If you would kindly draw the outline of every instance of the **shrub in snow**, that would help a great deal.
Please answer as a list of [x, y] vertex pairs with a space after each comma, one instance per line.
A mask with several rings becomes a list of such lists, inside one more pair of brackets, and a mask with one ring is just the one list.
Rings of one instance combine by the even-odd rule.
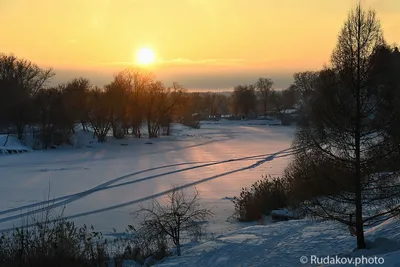
[[23, 266], [27, 267], [34, 266], [48, 267], [53, 266], [67, 267], [72, 266], [107, 266], [108, 261], [107, 242], [102, 237], [100, 233], [95, 232], [93, 228], [82, 227], [78, 228], [74, 223], [61, 219], [50, 221], [48, 217], [44, 220], [38, 221], [31, 226], [27, 226], [15, 229], [11, 232], [3, 233], [0, 238], [0, 266], [8, 267], [17, 266]]
[[298, 217], [296, 213], [297, 212], [290, 211], [286, 209], [280, 209], [278, 210], [274, 210], [270, 213], [273, 220], [284, 220], [297, 219]]
[[275, 178], [273, 179], [269, 176], [265, 176], [262, 180], [257, 181], [249, 188], [242, 188], [242, 190], [239, 197], [234, 197], [233, 201], [235, 206], [235, 215], [238, 220], [243, 221], [254, 221], [259, 219], [264, 214], [269, 214], [273, 210], [287, 207], [289, 203], [288, 190], [289, 187], [287, 181], [281, 178]]
[[182, 121], [182, 124], [191, 128], [196, 129], [200, 129], [200, 121], [193, 117], [189, 116], [185, 117]]
[[[20, 227], [6, 231], [0, 234], [0, 267], [15, 267], [19, 266], [30, 267], [51, 267], [55, 266], [64, 267], [76, 266], [77, 267], [102, 267], [143, 266], [143, 264], [153, 264], [171, 254], [170, 253], [167, 243], [166, 235], [161, 234], [150, 237], [143, 232], [134, 231], [134, 235], [130, 235], [108, 239], [104, 238], [100, 232], [95, 231], [93, 226], [89, 227], [85, 225], [78, 227], [74, 223], [67, 220], [60, 214], [53, 217], [53, 207], [49, 200], [43, 202], [45, 206], [40, 207], [36, 210], [33, 210], [29, 217], [23, 221]], [[126, 230], [129, 233], [133, 232]]]
[[[127, 262], [132, 262], [140, 266], [147, 266], [154, 265], [154, 263], [161, 260], [165, 258], [171, 254], [167, 243], [168, 243], [165, 235], [151, 236], [146, 235], [145, 232], [139, 231], [130, 225], [126, 236], [119, 237], [118, 239], [114, 240], [113, 245], [114, 257], [115, 266], [125, 266]], [[131, 264], [127, 266], [137, 266], [132, 264]]]
[[149, 241], [152, 240], [159, 240], [163, 241], [167, 237], [176, 247], [178, 256], [180, 256], [181, 252], [182, 239], [190, 237], [197, 234], [202, 233], [202, 223], [211, 217], [212, 213], [209, 209], [201, 207], [197, 190], [195, 190], [193, 196], [191, 196], [184, 190], [176, 188], [173, 188], [170, 194], [168, 194], [165, 200], [165, 204], [162, 204], [156, 200], [153, 201], [151, 206], [147, 208], [141, 207], [134, 215], [139, 221], [139, 229], [135, 230], [136, 235], [143, 236]]

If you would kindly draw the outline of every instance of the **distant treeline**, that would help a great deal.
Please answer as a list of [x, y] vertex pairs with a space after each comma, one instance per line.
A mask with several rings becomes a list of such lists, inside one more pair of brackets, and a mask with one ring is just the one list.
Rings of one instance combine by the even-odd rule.
[[180, 122], [193, 127], [198, 127], [197, 121], [207, 119], [217, 119], [222, 115], [230, 114], [233, 118], [265, 116], [269, 115], [284, 119], [285, 110], [294, 108], [300, 99], [302, 90], [299, 86], [302, 80], [312, 75], [308, 72], [294, 74], [295, 82], [289, 89], [278, 91], [273, 89], [273, 81], [268, 78], [261, 78], [252, 85], [237, 85], [229, 95], [225, 92], [189, 92], [178, 83], [174, 83], [170, 86], [165, 86], [161, 81], [157, 81], [153, 74], [139, 69], [126, 69], [116, 74], [110, 83], [101, 87], [93, 86], [88, 79], [81, 77], [76, 78], [56, 86], [50, 86], [50, 81], [55, 75], [52, 69], [44, 69], [30, 61], [19, 58], [12, 54], [0, 54], [0, 129], [3, 134], [14, 133], [21, 140], [30, 128], [36, 133], [41, 142], [42, 148], [47, 148], [58, 139], [57, 143], [67, 141], [70, 135], [74, 133], [76, 124], [80, 124], [85, 132], [89, 125], [100, 143], [106, 141], [107, 135], [111, 130], [115, 138], [122, 138], [126, 135], [131, 134], [137, 137], [141, 137], [141, 129], [144, 124], [147, 128], [148, 136], [154, 138], [162, 134], [169, 135], [171, 122]]

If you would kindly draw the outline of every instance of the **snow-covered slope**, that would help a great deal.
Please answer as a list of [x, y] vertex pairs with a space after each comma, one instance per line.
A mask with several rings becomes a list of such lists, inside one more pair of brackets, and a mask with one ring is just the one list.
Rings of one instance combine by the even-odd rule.
[[[181, 257], [175, 256], [156, 266], [166, 267], [185, 266], [231, 267], [240, 266], [260, 266], [283, 267], [306, 266], [338, 266], [334, 264], [318, 264], [312, 260], [312, 256], [321, 261], [338, 257], [341, 261], [354, 262], [350, 264], [341, 264], [340, 266], [355, 266], [355, 262], [364, 258], [364, 262], [373, 260], [376, 255], [376, 265], [358, 265], [363, 266], [400, 266], [400, 247], [398, 241], [400, 241], [400, 223], [394, 219], [366, 232], [367, 243], [370, 249], [353, 252], [356, 242], [355, 237], [350, 236], [348, 229], [344, 226], [334, 222], [303, 220], [282, 222], [261, 226], [254, 226], [241, 229], [220, 236], [213, 240], [182, 251]], [[383, 258], [384, 265], [379, 264]]]
[[16, 136], [12, 135], [6, 136], [8, 135], [0, 135], [0, 155], [3, 154], [8, 154], [10, 150], [12, 152], [26, 151], [30, 151], [33, 150], [21, 143], [21, 142]]

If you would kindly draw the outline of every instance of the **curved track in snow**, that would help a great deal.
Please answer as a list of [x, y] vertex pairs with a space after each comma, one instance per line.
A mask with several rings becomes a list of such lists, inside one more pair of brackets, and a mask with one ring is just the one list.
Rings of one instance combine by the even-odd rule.
[[[48, 186], [46, 180], [50, 181], [51, 189], [56, 188], [56, 197], [43, 201], [35, 201], [29, 204], [17, 205], [0, 209], [0, 231], [5, 231], [11, 229], [23, 219], [47, 210], [66, 206], [68, 212], [64, 217], [68, 219], [74, 219], [121, 209], [165, 195], [172, 191], [170, 187], [166, 188], [164, 184], [173, 183], [178, 184], [181, 189], [209, 183], [217, 179], [223, 179], [218, 186], [211, 188], [215, 194], [226, 189], [224, 183], [229, 184], [229, 188], [236, 188], [234, 194], [238, 194], [241, 187], [248, 186], [251, 182], [260, 178], [262, 172], [248, 181], [242, 183], [244, 172], [256, 169], [268, 162], [273, 167], [273, 161], [291, 156], [293, 152], [290, 148], [290, 133], [282, 132], [283, 127], [216, 126], [210, 125], [196, 132], [197, 136], [181, 138], [184, 140], [156, 140], [153, 146], [138, 144], [138, 140], [132, 140], [133, 144], [137, 144], [137, 153], [130, 148], [113, 147], [111, 143], [97, 149], [93, 152], [89, 150], [84, 152], [76, 151], [66, 151], [53, 158], [46, 157], [46, 152], [41, 152], [40, 157], [36, 158], [34, 165], [26, 158], [37, 153], [15, 157], [15, 162], [10, 156], [1, 166], [6, 167], [9, 160], [8, 170], [12, 173], [13, 169], [20, 173], [14, 179], [23, 181], [21, 186], [15, 185], [16, 193], [23, 192], [29, 193], [29, 185], [37, 191], [36, 184], [43, 192]], [[29, 178], [29, 173], [37, 166], [46, 166], [52, 168], [41, 169]], [[63, 187], [67, 188], [72, 185], [74, 192], [67, 194], [61, 194]], [[129, 197], [119, 191], [131, 188], [135, 193]], [[86, 178], [89, 185], [83, 190], [75, 190], [81, 188], [78, 182], [86, 183]], [[112, 201], [106, 202], [100, 195], [112, 196]], [[107, 174], [113, 173], [118, 174], [125, 171], [125, 174], [107, 178]], [[78, 160], [67, 153], [78, 154], [82, 160]], [[80, 203], [86, 205], [87, 209], [82, 211]], [[4, 181], [0, 181], [0, 190], [3, 185], [7, 186]], [[279, 173], [282, 169], [279, 165], [275, 172]], [[27, 164], [18, 164], [19, 158]], [[64, 179], [71, 179], [71, 174], [73, 178], [70, 184]], [[160, 189], [153, 189], [154, 186], [160, 186]], [[206, 188], [200, 191], [209, 192]], [[133, 170], [138, 168], [135, 172], [125, 170]], [[17, 199], [16, 194], [11, 197]], [[35, 198], [39, 198], [37, 192]], [[89, 202], [87, 206], [85, 200]]]

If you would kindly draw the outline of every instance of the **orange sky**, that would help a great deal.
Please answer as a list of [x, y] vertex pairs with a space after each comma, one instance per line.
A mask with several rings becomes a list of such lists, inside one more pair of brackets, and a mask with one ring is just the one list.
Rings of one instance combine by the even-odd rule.
[[[339, 31], [349, 11], [355, 4], [356, 0], [172, 0], [0, 0], [0, 52], [12, 53], [30, 60], [42, 66], [51, 66], [58, 72], [58, 81], [78, 75], [89, 77], [96, 84], [107, 83], [111, 78], [113, 73], [130, 65], [135, 61], [134, 55], [136, 50], [145, 46], [153, 48], [157, 56], [157, 63], [153, 68], [159, 78], [167, 82], [177, 81], [190, 89], [221, 89], [230, 88], [239, 83], [249, 83], [261, 76], [274, 78], [277, 87], [286, 87], [291, 81], [291, 75], [293, 71], [319, 68], [328, 61]], [[400, 43], [400, 0], [362, 0], [363, 5], [372, 7], [376, 10], [381, 21], [385, 36], [389, 43]]]

